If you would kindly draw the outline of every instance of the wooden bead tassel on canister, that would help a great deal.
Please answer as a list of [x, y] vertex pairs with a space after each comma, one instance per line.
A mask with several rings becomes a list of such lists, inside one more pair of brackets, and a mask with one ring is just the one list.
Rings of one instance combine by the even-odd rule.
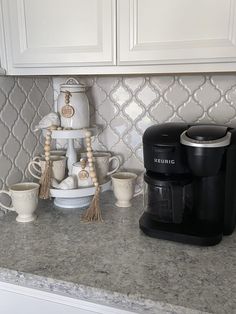
[[85, 135], [86, 137], [85, 141], [86, 143], [87, 156], [89, 165], [90, 175], [92, 179], [94, 185], [96, 189], [95, 192], [94, 196], [89, 208], [85, 212], [82, 217], [84, 221], [103, 221], [102, 219], [101, 212], [99, 204], [99, 199], [100, 189], [94, 164], [92, 147], [91, 144], [91, 138], [92, 134], [91, 131], [86, 131]]

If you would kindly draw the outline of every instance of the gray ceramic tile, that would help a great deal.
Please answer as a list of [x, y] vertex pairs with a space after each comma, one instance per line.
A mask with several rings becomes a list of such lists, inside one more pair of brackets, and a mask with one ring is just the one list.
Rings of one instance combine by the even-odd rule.
[[34, 134], [32, 131], [34, 126], [42, 117], [44, 115], [51, 111], [53, 104], [53, 91], [51, 82], [51, 78], [38, 78], [24, 77], [20, 78], [14, 77], [0, 77], [0, 147], [0, 188], [13, 184], [22, 180], [26, 180], [27, 175], [26, 168], [29, 161], [36, 152], [42, 150], [42, 146], [38, 134]]

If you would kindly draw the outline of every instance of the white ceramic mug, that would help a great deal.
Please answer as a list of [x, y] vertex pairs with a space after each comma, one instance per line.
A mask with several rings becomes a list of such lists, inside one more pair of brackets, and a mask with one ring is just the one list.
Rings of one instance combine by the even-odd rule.
[[115, 204], [116, 206], [121, 207], [130, 207], [131, 205], [131, 199], [139, 194], [142, 190], [141, 188], [137, 193], [133, 193], [135, 192], [135, 184], [137, 177], [138, 176], [134, 173], [130, 172], [118, 172], [112, 175], [111, 175], [113, 190], [115, 196], [117, 200]]
[[[52, 161], [52, 177], [58, 181], [60, 181], [59, 182], [63, 180], [65, 176], [66, 162], [66, 157], [62, 156], [51, 156], [50, 158]], [[34, 178], [39, 179], [41, 178], [41, 173], [44, 171], [46, 163], [45, 158], [36, 156], [28, 165], [28, 170], [29, 172]], [[33, 170], [38, 173], [33, 172]]]
[[10, 187], [9, 186], [9, 191], [1, 190], [0, 189], [0, 194], [6, 194], [10, 196], [12, 201], [12, 206], [10, 207], [5, 205], [0, 202], [0, 205], [4, 208], [11, 211], [15, 211], [18, 215], [16, 219], [16, 221], [21, 222], [28, 222], [32, 221], [37, 217], [34, 213], [36, 209], [38, 204], [39, 184], [30, 182], [25, 182], [27, 183], [19, 183], [15, 184]]
[[[112, 156], [110, 152], [96, 151], [94, 152], [93, 153], [93, 158], [95, 163], [95, 167], [98, 180], [99, 183], [102, 184], [106, 181], [107, 177], [108, 176], [114, 173], [119, 169], [120, 165], [120, 161], [119, 157], [115, 156]], [[110, 167], [111, 164], [114, 159], [116, 161], [116, 165], [115, 168], [109, 171]], [[81, 155], [82, 157], [86, 157], [86, 153], [82, 153]]]

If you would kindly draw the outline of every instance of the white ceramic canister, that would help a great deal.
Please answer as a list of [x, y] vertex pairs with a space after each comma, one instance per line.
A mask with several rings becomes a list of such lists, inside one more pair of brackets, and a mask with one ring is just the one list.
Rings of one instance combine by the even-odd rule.
[[85, 93], [86, 85], [80, 84], [77, 80], [73, 78], [69, 78], [65, 83], [60, 85], [60, 93], [58, 97], [57, 106], [57, 110], [60, 116], [61, 122], [61, 126], [67, 128], [78, 129], [85, 128], [89, 127], [89, 104], [88, 99]]

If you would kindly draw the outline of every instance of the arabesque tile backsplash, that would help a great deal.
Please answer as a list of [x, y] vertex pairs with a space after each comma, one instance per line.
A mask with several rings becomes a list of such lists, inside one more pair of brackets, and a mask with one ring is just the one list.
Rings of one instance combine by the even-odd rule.
[[[91, 123], [99, 124], [101, 129], [93, 144], [95, 149], [108, 150], [122, 156], [123, 168], [139, 171], [143, 170], [142, 157], [142, 135], [145, 129], [152, 124], [176, 121], [206, 123], [217, 123], [230, 125], [236, 127], [236, 74], [205, 75], [195, 74], [193, 75], [169, 75], [147, 76], [89, 76], [76, 77], [79, 81], [88, 85], [87, 94], [90, 102], [91, 116]], [[42, 141], [39, 141], [39, 136], [32, 131], [38, 121], [53, 108], [53, 97], [55, 105], [59, 91], [59, 84], [64, 83], [68, 77], [0, 77], [0, 187], [9, 185], [24, 179], [28, 176], [26, 168], [30, 158], [42, 149]]]
[[26, 169], [29, 161], [33, 155], [42, 150], [42, 143], [39, 134], [35, 134], [33, 130], [36, 123], [51, 110], [53, 102], [53, 94], [51, 78], [14, 77], [0, 77], [0, 188], [8, 186], [27, 178], [28, 174]]
[[[197, 74], [195, 75], [172, 75], [144, 76], [116, 76], [76, 77], [79, 81], [88, 85], [87, 94], [91, 107], [91, 122], [101, 125], [101, 129], [95, 141], [94, 146], [97, 149], [108, 150], [114, 153], [122, 155], [124, 169], [143, 170], [142, 141], [142, 137], [143, 133], [148, 126], [159, 123], [170, 122], [187, 122], [227, 124], [232, 126], [236, 126], [236, 74], [202, 75]], [[64, 83], [68, 77], [53, 77], [55, 107], [59, 89], [59, 84]]]

